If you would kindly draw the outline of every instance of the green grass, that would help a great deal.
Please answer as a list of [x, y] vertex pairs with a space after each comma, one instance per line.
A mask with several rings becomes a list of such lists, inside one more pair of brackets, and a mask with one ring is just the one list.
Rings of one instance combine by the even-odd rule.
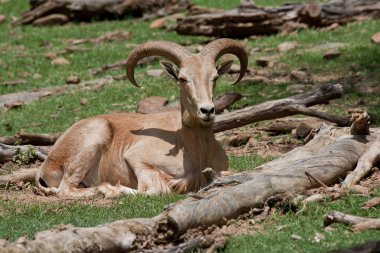
[[[220, 252], [242, 252], [281, 252], [285, 253], [290, 252], [311, 252], [315, 253], [320, 252], [326, 252], [337, 249], [346, 248], [361, 244], [371, 240], [379, 240], [380, 236], [380, 231], [368, 231], [357, 233], [349, 232], [349, 227], [339, 224], [331, 225], [337, 230], [326, 232], [323, 227], [323, 215], [332, 210], [339, 211], [354, 215], [377, 218], [380, 216], [380, 211], [377, 207], [366, 210], [359, 208], [371, 197], [349, 195], [333, 202], [327, 200], [323, 203], [313, 203], [308, 205], [304, 212], [298, 214], [291, 212], [284, 214], [280, 212], [268, 218], [263, 224], [264, 230], [252, 236], [242, 236], [231, 238], [227, 243], [226, 248]], [[321, 234], [325, 237], [318, 243], [313, 240], [317, 232]], [[302, 238], [298, 240], [292, 239], [292, 235], [297, 235]], [[378, 197], [380, 193], [378, 190], [376, 194]]]
[[[206, 41], [210, 39], [202, 36], [178, 36], [174, 31], [150, 30], [148, 21], [126, 19], [119, 21], [106, 21], [91, 23], [72, 24], [61, 27], [44, 27], [20, 26], [11, 28], [10, 21], [12, 16], [17, 16], [28, 7], [27, 1], [13, 0], [0, 4], [0, 14], [6, 14], [7, 18], [0, 26], [0, 82], [19, 79], [27, 79], [27, 84], [12, 86], [0, 86], [0, 95], [25, 90], [63, 85], [68, 75], [77, 75], [82, 80], [90, 80], [108, 75], [123, 74], [124, 70], [110, 71], [96, 77], [91, 76], [88, 69], [126, 59], [134, 45], [150, 40], [165, 39], [188, 45], [193, 43]], [[354, 23], [344, 26], [332, 31], [308, 29], [290, 34], [258, 38], [254, 40], [249, 39], [241, 41], [256, 52], [250, 56], [249, 64], [257, 70], [264, 70], [255, 65], [255, 58], [260, 57], [272, 57], [277, 61], [286, 65], [270, 69], [272, 75], [283, 75], [294, 69], [304, 69], [312, 75], [336, 75], [337, 79], [357, 74], [361, 79], [358, 83], [343, 83], [345, 92], [344, 98], [331, 102], [327, 108], [330, 112], [345, 114], [347, 108], [355, 107], [360, 98], [364, 100], [364, 108], [380, 118], [380, 98], [377, 94], [360, 95], [357, 91], [361, 86], [368, 85], [378, 86], [380, 81], [380, 47], [371, 43], [369, 38], [380, 29], [380, 20]], [[144, 73], [149, 68], [159, 68], [156, 62], [153, 66], [145, 66], [137, 69], [137, 80], [143, 87], [138, 89], [123, 81], [116, 81], [97, 92], [93, 91], [80, 92], [48, 97], [26, 105], [19, 109], [7, 111], [0, 109], [0, 136], [14, 134], [20, 131], [46, 133], [50, 133], [63, 131], [76, 121], [89, 116], [118, 111], [134, 111], [138, 101], [146, 96], [159, 95], [174, 101], [178, 96], [177, 86], [168, 78], [149, 78]], [[301, 214], [288, 213], [284, 215], [278, 214], [263, 223], [265, 229], [257, 235], [237, 237], [229, 240], [225, 252], [323, 252], [327, 250], [345, 247], [380, 237], [378, 232], [350, 233], [341, 225], [335, 232], [324, 232], [321, 223], [322, 215], [329, 210], [339, 210], [354, 214], [376, 217], [380, 216], [378, 208], [365, 211], [358, 208], [368, 197], [349, 196], [337, 201], [311, 205]], [[150, 217], [161, 212], [164, 206], [183, 197], [178, 195], [148, 197], [142, 196], [121, 198], [112, 205], [107, 207], [81, 203], [61, 204], [44, 203], [38, 204], [20, 204], [13, 201], [0, 200], [0, 238], [14, 240], [23, 234], [31, 237], [38, 231], [63, 223], [78, 226], [92, 226], [115, 220], [136, 217]], [[288, 85], [300, 83], [295, 81], [284, 82], [279, 84], [229, 85], [233, 81], [224, 76], [218, 83], [215, 93], [237, 91], [247, 95], [231, 109], [235, 109], [273, 99], [283, 98], [291, 95], [286, 89]], [[59, 52], [67, 46], [69, 39], [94, 38], [109, 32], [119, 30], [132, 32], [130, 39], [120, 42], [112, 42], [95, 45], [90, 44], [78, 45], [90, 51], [63, 55], [71, 62], [68, 66], [53, 66], [50, 59], [44, 57], [45, 52]], [[234, 171], [248, 170], [274, 158], [272, 157], [261, 157], [255, 154], [244, 156], [229, 156], [230, 166]], [[345, 43], [341, 57], [329, 61], [323, 60], [321, 52], [311, 50], [316, 46], [332, 42]], [[193, 0], [194, 3], [216, 8], [232, 8], [240, 4], [238, 0], [203, 1]], [[275, 48], [284, 41], [297, 41], [298, 45], [297, 50], [279, 54]], [[272, 0], [268, 1], [256, 0], [256, 5], [267, 6], [299, 1]], [[319, 243], [312, 243], [311, 239], [317, 230], [327, 237]], [[87, 98], [89, 102], [84, 107], [79, 104], [80, 98]], [[291, 239], [291, 234], [299, 234], [303, 239], [296, 241]], [[50, 44], [52, 48], [44, 48], [42, 44]], [[285, 229], [277, 231], [278, 227], [284, 225]]]
[[114, 201], [114, 204], [107, 206], [98, 206], [95, 204], [83, 204], [79, 201], [71, 204], [64, 203], [39, 203], [21, 204], [14, 201], [10, 201], [0, 200], [0, 238], [11, 240], [15, 240], [21, 236], [28, 236], [30, 239], [38, 231], [49, 229], [59, 224], [70, 224], [80, 227], [89, 227], [111, 222], [117, 220], [132, 218], [141, 218], [154, 216], [162, 212], [165, 206], [184, 198], [184, 196], [171, 194], [163, 196], [143, 196], [141, 195], [124, 197]]

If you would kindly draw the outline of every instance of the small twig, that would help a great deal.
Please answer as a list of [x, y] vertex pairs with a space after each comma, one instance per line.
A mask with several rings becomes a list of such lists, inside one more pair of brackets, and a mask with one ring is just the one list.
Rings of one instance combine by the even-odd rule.
[[320, 180], [312, 175], [308, 172], [305, 172], [306, 175], [317, 182], [318, 183], [319, 183], [322, 187], [327, 188], [329, 187]]

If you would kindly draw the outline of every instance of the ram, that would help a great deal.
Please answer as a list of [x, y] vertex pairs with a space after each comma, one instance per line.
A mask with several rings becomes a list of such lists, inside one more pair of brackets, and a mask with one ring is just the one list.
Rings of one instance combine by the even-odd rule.
[[135, 48], [131, 53], [127, 61], [127, 77], [133, 85], [138, 86], [134, 76], [134, 70], [139, 60], [149, 56], [158, 56], [171, 60], [159, 62], [166, 73], [177, 82], [180, 92], [180, 112], [174, 111], [147, 115], [131, 113], [118, 113], [96, 116], [79, 121], [69, 128], [58, 140], [50, 151], [37, 176], [37, 183], [45, 192], [67, 197], [88, 197], [101, 192], [106, 198], [124, 194], [146, 193], [151, 194], [162, 194], [172, 192], [182, 193], [199, 189], [207, 182], [201, 171], [209, 166], [218, 174], [228, 169], [228, 159], [223, 149], [214, 137], [212, 126], [215, 116], [212, 94], [218, 77], [227, 71], [232, 66], [232, 60], [225, 61], [215, 67], [217, 61], [222, 55], [232, 54], [238, 57], [241, 66], [239, 76], [236, 82], [240, 81], [247, 69], [247, 54], [245, 49], [239, 42], [229, 39], [219, 39], [211, 42], [197, 54], [192, 54], [185, 48], [175, 43], [167, 41], [157, 41], [147, 42]]

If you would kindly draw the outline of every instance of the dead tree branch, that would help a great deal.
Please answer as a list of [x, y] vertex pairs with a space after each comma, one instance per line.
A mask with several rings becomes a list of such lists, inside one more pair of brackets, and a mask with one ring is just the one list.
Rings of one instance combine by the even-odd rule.
[[352, 230], [356, 232], [361, 231], [369, 230], [370, 229], [379, 230], [380, 228], [380, 220], [378, 217], [377, 219], [373, 218], [368, 218], [350, 215], [343, 213], [335, 211], [331, 211], [324, 216], [324, 225], [325, 227], [330, 225], [334, 223], [341, 223], [343, 224], [352, 226]]
[[350, 122], [349, 118], [336, 116], [314, 110], [314, 109], [306, 108], [314, 105], [326, 103], [330, 100], [342, 97], [341, 96], [343, 91], [341, 84], [336, 84], [332, 85], [325, 85], [308, 92], [288, 98], [266, 102], [256, 105], [247, 107], [231, 112], [223, 114], [217, 116], [213, 128], [215, 133], [218, 132], [239, 127], [256, 122], [260, 121], [273, 119], [300, 114], [317, 117], [333, 122], [340, 126], [348, 126]]

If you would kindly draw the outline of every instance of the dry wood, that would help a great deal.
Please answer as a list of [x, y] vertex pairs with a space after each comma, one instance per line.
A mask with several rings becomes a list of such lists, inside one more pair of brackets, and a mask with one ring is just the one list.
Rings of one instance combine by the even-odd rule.
[[215, 12], [196, 14], [177, 19], [177, 23], [175, 30], [180, 34], [201, 35], [223, 37], [248, 37], [254, 35], [272, 34], [283, 32], [290, 32], [299, 29], [310, 27], [327, 27], [335, 24], [344, 24], [358, 20], [369, 19], [375, 19], [380, 17], [380, 2], [373, 0], [364, 1], [354, 0], [349, 1], [330, 1], [326, 3], [310, 3], [288, 4], [278, 7], [260, 8], [253, 4], [243, 4], [239, 8], [222, 12], [219, 11]]
[[30, 0], [31, 9], [21, 14], [21, 17], [12, 24], [14, 25], [25, 24], [48, 25], [62, 24], [68, 21], [76, 20], [85, 21], [90, 21], [95, 18], [100, 19], [110, 19], [121, 18], [128, 15], [140, 17], [143, 15], [146, 17], [151, 18], [179, 12], [186, 10], [190, 5], [187, 0], [146, 0], [142, 1], [138, 0], [63, 0]]
[[23, 153], [31, 151], [35, 152], [34, 153], [34, 157], [42, 161], [46, 159], [48, 151], [50, 148], [50, 146], [34, 146], [28, 145], [14, 146], [2, 144], [0, 142], [0, 163], [8, 162], [13, 160], [14, 156], [17, 152], [21, 152]]
[[361, 231], [363, 231], [371, 229], [379, 230], [380, 228], [380, 219], [378, 218], [368, 218], [350, 215], [340, 212], [335, 211], [331, 211], [325, 215], [324, 218], [324, 225], [325, 227], [330, 225], [334, 223], [341, 223], [346, 225], [350, 225], [352, 226], [352, 230], [356, 232]]
[[[34, 181], [39, 168], [33, 168], [31, 169], [24, 169], [17, 171], [13, 172], [13, 174], [11, 175], [4, 175], [0, 177], [0, 185], [5, 185], [9, 183], [14, 183], [22, 181], [23, 182], [30, 182]], [[17, 180], [14, 179], [16, 178]]]
[[294, 129], [296, 129], [301, 123], [306, 124], [309, 128], [313, 129], [317, 129], [321, 126], [322, 122], [325, 123], [329, 122], [328, 121], [324, 121], [316, 118], [307, 117], [301, 118], [297, 118], [285, 117], [287, 118], [276, 119], [271, 125], [267, 126], [259, 127], [258, 130], [265, 131], [269, 132], [273, 134], [282, 134], [289, 133]]
[[18, 133], [14, 136], [8, 136], [0, 137], [0, 143], [10, 145], [14, 145], [17, 143], [20, 145], [31, 145], [44, 146], [53, 145], [60, 136], [62, 133], [49, 134], [45, 134], [27, 133], [19, 132], [21, 133]]
[[378, 137], [378, 138], [372, 145], [362, 156], [358, 161], [356, 168], [347, 176], [342, 184], [343, 188], [351, 188], [367, 175], [375, 164], [380, 161], [380, 137]]
[[[26, 252], [26, 248], [32, 251], [37, 248], [42, 252], [46, 251], [55, 252], [66, 252], [74, 249], [78, 252], [123, 251], [135, 249], [133, 243], [137, 237], [153, 233], [158, 240], [171, 240], [178, 237], [191, 228], [225, 223], [227, 219], [234, 218], [255, 208], [262, 208], [264, 204], [272, 196], [283, 193], [294, 193], [301, 190], [319, 187], [319, 184], [307, 177], [304, 172], [311, 173], [320, 179], [324, 184], [329, 185], [335, 183], [349, 171], [353, 169], [360, 156], [366, 151], [376, 136], [380, 136], [380, 130], [369, 136], [350, 136], [348, 128], [342, 129], [323, 126], [318, 134], [307, 145], [295, 149], [278, 159], [258, 167], [254, 170], [216, 179], [204, 190], [170, 206], [161, 214], [151, 219], [137, 219], [120, 221], [92, 228], [75, 228], [66, 226], [38, 233], [33, 240], [23, 240], [13, 243], [3, 242], [2, 249], [17, 252]], [[359, 220], [368, 222], [368, 219], [363, 218]]]
[[314, 110], [308, 107], [318, 104], [322, 104], [334, 99], [341, 97], [342, 93], [342, 86], [338, 84], [328, 85], [319, 87], [311, 91], [298, 95], [283, 99], [266, 102], [227, 113], [217, 116], [213, 128], [215, 133], [226, 130], [231, 129], [249, 124], [260, 121], [273, 119], [300, 114], [316, 117], [333, 122], [340, 126], [345, 126], [349, 125], [349, 118], [336, 116]]

